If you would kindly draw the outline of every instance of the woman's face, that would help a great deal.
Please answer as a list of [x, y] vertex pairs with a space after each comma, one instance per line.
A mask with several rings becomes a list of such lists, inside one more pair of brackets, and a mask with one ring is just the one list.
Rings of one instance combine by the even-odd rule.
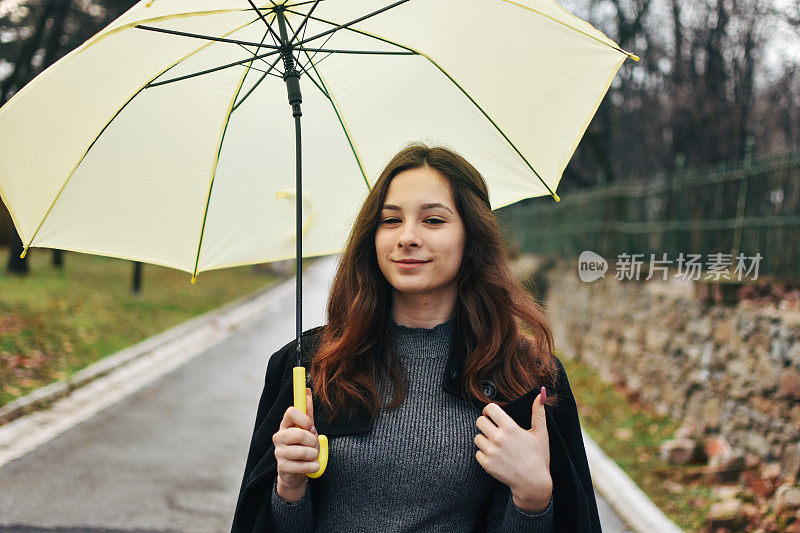
[[399, 172], [390, 182], [385, 201], [381, 211], [375, 237], [375, 244], [379, 266], [386, 279], [395, 290], [407, 294], [428, 294], [432, 296], [454, 288], [464, 251], [465, 228], [456, 208], [449, 182], [435, 170], [429, 167], [420, 167]]

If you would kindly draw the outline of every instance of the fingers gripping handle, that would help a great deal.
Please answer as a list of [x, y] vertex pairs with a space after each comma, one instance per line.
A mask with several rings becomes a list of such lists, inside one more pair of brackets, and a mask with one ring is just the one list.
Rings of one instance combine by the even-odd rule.
[[[293, 383], [294, 407], [301, 410], [303, 413], [307, 413], [306, 400], [306, 369], [302, 366], [293, 367]], [[318, 435], [320, 450], [318, 460], [320, 467], [317, 472], [305, 474], [311, 478], [318, 478], [323, 474], [326, 468], [328, 459], [328, 438], [324, 435]]]

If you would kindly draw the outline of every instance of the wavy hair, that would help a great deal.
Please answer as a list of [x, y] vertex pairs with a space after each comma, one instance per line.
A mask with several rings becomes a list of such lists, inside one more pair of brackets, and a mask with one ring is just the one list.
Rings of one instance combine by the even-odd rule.
[[[375, 234], [380, 221], [380, 214], [391, 180], [401, 171], [428, 166], [447, 179], [466, 232], [464, 254], [457, 276], [456, 330], [462, 336], [467, 349], [461, 386], [469, 395], [486, 405], [492, 401], [484, 395], [481, 380], [491, 378], [504, 397], [512, 400], [545, 383], [555, 384], [557, 369], [553, 353], [553, 336], [542, 308], [512, 272], [496, 218], [488, 205], [488, 189], [480, 173], [460, 155], [446, 148], [413, 142], [395, 155], [382, 172], [365, 200], [355, 221], [332, 284], [327, 307], [327, 322], [308, 374], [315, 393], [315, 402], [323, 402], [334, 417], [344, 414], [352, 418], [359, 403], [368, 408], [374, 420], [381, 406], [380, 379], [385, 375], [392, 382], [394, 394], [391, 402], [382, 407], [389, 410], [399, 408], [407, 393], [407, 375], [404, 366], [391, 352], [392, 288], [380, 270], [375, 245]], [[555, 403], [556, 397], [548, 394], [546, 404]]]

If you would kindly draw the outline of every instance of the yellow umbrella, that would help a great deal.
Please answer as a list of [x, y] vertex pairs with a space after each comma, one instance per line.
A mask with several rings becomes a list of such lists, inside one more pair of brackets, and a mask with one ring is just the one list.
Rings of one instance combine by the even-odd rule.
[[[196, 275], [206, 270], [340, 252], [355, 215], [383, 165], [410, 139], [446, 145], [466, 154], [487, 181], [493, 209], [527, 198], [555, 194], [561, 175], [622, 62], [630, 55], [599, 31], [549, 0], [440, 0], [360, 1], [143, 0], [86, 42], [40, 74], [0, 109], [0, 193], [26, 249], [35, 246], [105, 255], [166, 266]], [[306, 123], [305, 150], [301, 183], [300, 128], [301, 100]], [[300, 272], [298, 260], [297, 331], [298, 368], [300, 353]], [[299, 374], [297, 401], [304, 408], [305, 377]], [[294, 140], [286, 107], [287, 87], [295, 123]]]

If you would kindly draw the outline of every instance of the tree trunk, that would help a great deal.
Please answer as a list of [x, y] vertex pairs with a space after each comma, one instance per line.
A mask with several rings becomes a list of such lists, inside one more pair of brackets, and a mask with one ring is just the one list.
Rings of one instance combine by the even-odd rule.
[[65, 23], [71, 7], [72, 0], [54, 0], [56, 4], [53, 15], [53, 21], [45, 45], [44, 57], [40, 68], [37, 73], [43, 71], [58, 59], [62, 50], [61, 41], [61, 37], [64, 35]]
[[12, 240], [8, 263], [7, 266], [7, 272], [11, 274], [23, 275], [27, 275], [29, 271], [29, 267], [27, 257], [23, 259], [19, 257], [23, 250], [23, 245], [19, 236], [15, 231]]
[[59, 249], [52, 249], [52, 259], [51, 263], [54, 268], [61, 270], [63, 270], [64, 262], [63, 256], [63, 251]]
[[134, 262], [133, 276], [132, 291], [134, 295], [141, 295], [141, 288], [142, 274], [143, 266], [141, 262]]

